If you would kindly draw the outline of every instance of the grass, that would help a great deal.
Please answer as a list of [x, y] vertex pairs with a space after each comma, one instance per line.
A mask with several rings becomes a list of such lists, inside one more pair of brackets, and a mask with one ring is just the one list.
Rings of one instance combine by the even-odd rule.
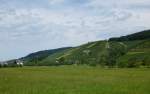
[[33, 67], [13, 68], [4, 68], [0, 69], [0, 94], [150, 94], [150, 69], [145, 68], [125, 69], [106, 69], [98, 67], [80, 66], [61, 66], [59, 67]]

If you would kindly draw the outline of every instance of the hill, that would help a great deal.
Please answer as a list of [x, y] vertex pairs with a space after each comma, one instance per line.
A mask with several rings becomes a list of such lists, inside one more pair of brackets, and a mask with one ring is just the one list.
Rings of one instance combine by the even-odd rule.
[[132, 45], [128, 51], [127, 50], [126, 54], [118, 58], [117, 63], [118, 61], [119, 66], [124, 67], [134, 67], [142, 65], [144, 66], [147, 65], [145, 66], [150, 66], [150, 39], [147, 39], [147, 40], [131, 41], [125, 43], [129, 44], [133, 44]]
[[110, 38], [110, 41], [128, 41], [139, 40], [150, 39], [150, 30], [146, 30], [141, 32], [140, 32], [129, 35], [120, 37], [118, 38]]
[[143, 66], [149, 66], [150, 64], [150, 30], [147, 30], [140, 32], [125, 36], [118, 38], [110, 38], [109, 41], [105, 40], [101, 41], [92, 42], [76, 47], [70, 48], [72, 47], [56, 49], [52, 50], [42, 51], [35, 53], [33, 53], [21, 59], [23, 59], [24, 60], [26, 65], [37, 65], [42, 66], [61, 65], [67, 65], [74, 64], [76, 65], [81, 64], [85, 64], [93, 66], [99, 65], [104, 66], [115, 67], [113, 66], [126, 67], [137, 67], [142, 65]]
[[20, 58], [20, 60], [22, 60], [26, 63], [24, 64], [30, 65], [34, 65], [38, 63], [40, 61], [53, 54], [67, 49], [70, 49], [72, 47], [66, 47], [62, 48], [54, 49], [48, 50], [40, 51], [33, 53], [30, 54], [24, 57]]

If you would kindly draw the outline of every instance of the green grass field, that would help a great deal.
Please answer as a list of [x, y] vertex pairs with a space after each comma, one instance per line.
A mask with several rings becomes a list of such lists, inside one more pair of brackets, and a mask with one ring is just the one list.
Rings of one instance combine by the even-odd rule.
[[1, 68], [0, 71], [0, 94], [150, 94], [150, 69], [146, 68], [120, 69], [106, 69], [98, 67], [78, 66], [61, 66], [59, 67], [33, 67], [13, 68]]

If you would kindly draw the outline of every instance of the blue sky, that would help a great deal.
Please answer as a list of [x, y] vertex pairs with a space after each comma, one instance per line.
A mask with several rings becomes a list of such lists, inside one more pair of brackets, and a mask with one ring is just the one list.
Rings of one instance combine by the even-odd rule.
[[111, 37], [124, 35], [132, 33], [146, 29], [150, 29], [150, 0], [0, 0], [0, 60], [6, 60], [21, 57], [26, 55], [32, 52], [36, 52], [36, 51], [56, 48], [70, 46], [75, 46], [91, 41], [106, 39]]

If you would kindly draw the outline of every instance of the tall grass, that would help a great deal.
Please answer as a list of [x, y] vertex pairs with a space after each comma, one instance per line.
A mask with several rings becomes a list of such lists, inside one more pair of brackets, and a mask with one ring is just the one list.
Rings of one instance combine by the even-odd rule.
[[143, 68], [135, 69], [106, 69], [98, 67], [80, 66], [61, 66], [59, 67], [33, 67], [13, 68], [4, 68], [0, 69], [0, 94], [150, 94], [150, 69]]

